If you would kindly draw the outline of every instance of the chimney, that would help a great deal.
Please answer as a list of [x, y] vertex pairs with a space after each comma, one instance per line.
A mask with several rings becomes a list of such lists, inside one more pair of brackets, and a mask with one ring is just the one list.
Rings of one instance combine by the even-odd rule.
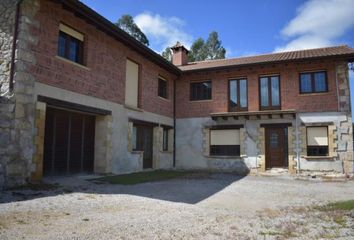
[[188, 53], [189, 51], [179, 42], [177, 42], [175, 46], [171, 47], [172, 51], [173, 51], [172, 58], [172, 63], [177, 66], [180, 66], [188, 64]]

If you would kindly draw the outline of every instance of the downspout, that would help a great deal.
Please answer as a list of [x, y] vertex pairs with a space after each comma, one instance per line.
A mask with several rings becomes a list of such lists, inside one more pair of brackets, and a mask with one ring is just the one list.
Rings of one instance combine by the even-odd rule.
[[9, 91], [10, 95], [13, 91], [14, 87], [14, 82], [15, 64], [15, 59], [17, 43], [18, 33], [19, 22], [20, 12], [20, 6], [23, 1], [24, 0], [20, 0], [17, 4], [16, 6], [15, 21], [13, 37], [12, 50], [11, 57], [11, 61], [10, 66], [11, 64], [10, 71], [9, 87]]
[[173, 166], [175, 169], [176, 165], [176, 79], [178, 78], [175, 78], [173, 84]]

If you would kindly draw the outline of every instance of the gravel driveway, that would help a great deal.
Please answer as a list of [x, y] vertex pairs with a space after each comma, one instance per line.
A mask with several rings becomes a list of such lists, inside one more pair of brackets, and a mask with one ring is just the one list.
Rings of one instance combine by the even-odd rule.
[[103, 184], [97, 184], [84, 180], [84, 177], [65, 177], [45, 180], [61, 184], [57, 189], [47, 191], [17, 190], [0, 192], [0, 239], [150, 239], [314, 239], [333, 238], [354, 239], [354, 218], [342, 213], [332, 212], [323, 212], [313, 206], [334, 201], [354, 199], [354, 181], [339, 182], [307, 181], [281, 177], [270, 177], [248, 176], [244, 178], [229, 174], [203, 174], [194, 176], [165, 181], [140, 184], [130, 186]]

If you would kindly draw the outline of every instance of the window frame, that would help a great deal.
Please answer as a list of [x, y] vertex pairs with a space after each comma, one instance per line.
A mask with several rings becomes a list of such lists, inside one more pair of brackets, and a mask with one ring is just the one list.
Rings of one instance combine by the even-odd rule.
[[[329, 155], [329, 139], [328, 126], [307, 126], [306, 129], [306, 155], [310, 157], [328, 157]], [[320, 146], [314, 145], [308, 145], [308, 128], [324, 128], [324, 127], [326, 128], [327, 138], [327, 145], [325, 146], [318, 145]], [[309, 148], [311, 149], [318, 148], [324, 148], [322, 147], [326, 147], [326, 153], [325, 155], [319, 154], [316, 155], [316, 154], [309, 153]], [[320, 151], [317, 149], [318, 153]]]
[[[281, 110], [281, 81], [280, 74], [273, 74], [271, 75], [260, 75], [258, 79], [259, 91], [259, 109], [262, 110]], [[279, 93], [279, 105], [275, 106], [272, 105], [272, 97], [271, 78], [273, 77], [278, 77]], [[262, 106], [261, 97], [261, 79], [263, 78], [267, 78], [268, 82], [268, 106]]]
[[[160, 76], [158, 78], [158, 96], [165, 99], [168, 99], [168, 83], [166, 79]], [[164, 88], [165, 88], [162, 94], [161, 93], [161, 87], [160, 83], [163, 82], [164, 82]]]
[[[212, 80], [204, 80], [200, 81], [191, 81], [189, 85], [190, 87], [190, 101], [205, 101], [212, 100]], [[210, 94], [207, 95], [210, 95], [209, 98], [196, 98], [193, 94], [194, 91], [193, 90], [192, 85], [195, 84], [202, 84], [205, 83], [210, 83]]]
[[[229, 78], [228, 83], [228, 111], [231, 112], [248, 111], [248, 81], [246, 77], [241, 77], [237, 78]], [[231, 88], [230, 90], [231, 81], [236, 81], [237, 83], [237, 98], [238, 106], [236, 107], [231, 107], [231, 102], [230, 96], [231, 98], [230, 92]], [[245, 80], [246, 82], [246, 107], [241, 107], [240, 104], [241, 99], [240, 96], [240, 80]]]
[[[84, 65], [84, 39], [82, 40], [79, 39], [74, 36], [73, 36], [66, 32], [59, 29], [58, 34], [57, 53], [58, 56], [63, 58], [69, 61], [82, 65]], [[70, 44], [72, 41], [76, 41], [78, 44], [77, 56], [77, 61], [70, 59]], [[61, 55], [59, 51], [60, 49], [60, 42], [59, 40], [62, 35], [65, 40], [64, 47], [64, 55]], [[65, 25], [66, 26], [74, 31], [75, 31], [83, 35], [85, 34], [83, 34], [69, 26]]]
[[[236, 125], [238, 126], [230, 125], [231, 126], [224, 125], [226, 126], [217, 126], [209, 128], [209, 156], [214, 157], [241, 157], [241, 141], [243, 140], [239, 139], [240, 143], [239, 145], [212, 145], [211, 142], [211, 131], [223, 130], [241, 130], [239, 129], [243, 127], [241, 126]], [[223, 154], [218, 154], [214, 152], [218, 150], [214, 148], [216, 147], [214, 146], [220, 146], [224, 147], [227, 146], [226, 148], [236, 147], [235, 152], [235, 154], [229, 154], [231, 153]], [[227, 151], [231, 150], [229, 149], [225, 150]], [[239, 132], [240, 135], [240, 131]]]
[[[313, 71], [299, 72], [299, 93], [302, 94], [306, 95], [307, 94], [321, 93], [325, 93], [329, 92], [328, 81], [328, 77], [327, 70], [315, 70], [317, 71]], [[316, 91], [315, 76], [316, 73], [324, 73], [325, 77], [325, 81], [326, 89], [323, 91]], [[310, 74], [311, 82], [311, 92], [302, 92], [301, 84], [302, 84], [301, 78], [302, 74]]]
[[163, 132], [162, 136], [163, 134], [162, 145], [162, 151], [166, 152], [166, 151], [170, 150], [168, 149], [169, 143], [169, 131], [170, 129], [166, 127], [163, 127]]

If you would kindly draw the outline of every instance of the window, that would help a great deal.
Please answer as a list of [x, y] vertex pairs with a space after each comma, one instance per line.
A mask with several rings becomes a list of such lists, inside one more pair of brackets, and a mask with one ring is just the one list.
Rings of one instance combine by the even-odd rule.
[[260, 77], [259, 83], [260, 85], [260, 109], [263, 110], [273, 110], [280, 109], [280, 85], [279, 76], [268, 76], [264, 77]]
[[191, 101], [200, 100], [207, 100], [211, 99], [211, 88], [212, 86], [211, 81], [204, 81], [202, 82], [192, 82], [190, 85], [190, 99]]
[[168, 151], [168, 147], [169, 141], [168, 142], [169, 138], [168, 140], [169, 136], [169, 129], [167, 128], [163, 128], [163, 151]]
[[126, 76], [125, 97], [125, 104], [132, 107], [138, 107], [138, 89], [139, 69], [139, 65], [133, 61], [127, 60], [126, 63]]
[[300, 93], [304, 94], [309, 93], [317, 93], [326, 92], [328, 91], [327, 80], [327, 75], [325, 71], [320, 71], [320, 72], [300, 73]]
[[213, 130], [214, 129], [210, 130], [210, 155], [213, 156], [240, 156], [240, 136], [239, 129], [217, 129]]
[[161, 98], [166, 98], [167, 100], [167, 81], [164, 79], [160, 77], [158, 79], [158, 96], [163, 97]]
[[326, 127], [307, 127], [307, 155], [310, 156], [327, 156], [328, 154], [328, 128]]
[[247, 110], [247, 80], [245, 79], [231, 79], [233, 80], [229, 80], [229, 111], [242, 111]]
[[67, 26], [63, 24], [60, 24], [59, 29], [58, 50], [58, 55], [71, 61], [81, 64], [83, 64], [83, 44], [84, 38], [83, 34], [82, 34]]

